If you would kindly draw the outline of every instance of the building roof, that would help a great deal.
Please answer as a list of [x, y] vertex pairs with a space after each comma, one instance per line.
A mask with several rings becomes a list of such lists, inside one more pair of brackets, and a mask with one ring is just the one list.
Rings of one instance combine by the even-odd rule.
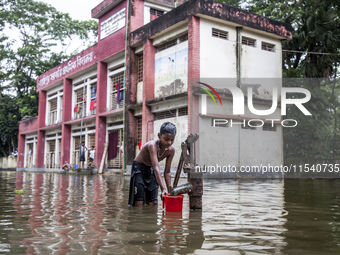
[[[99, 4], [94, 8], [91, 10], [91, 14], [92, 18], [96, 18], [98, 19], [117, 5], [124, 0], [105, 0]], [[158, 4], [162, 4], [170, 6], [174, 6], [174, 1], [172, 0], [148, 0], [148, 2], [153, 2]]]
[[174, 9], [162, 16], [136, 30], [131, 33], [130, 44], [131, 46], [135, 45], [144, 40], [178, 23], [187, 19], [192, 16], [207, 16], [236, 24], [240, 26], [243, 26], [269, 33], [285, 39], [292, 39], [292, 27], [288, 24], [271, 19], [237, 8], [233, 7], [211, 0], [190, 0]]

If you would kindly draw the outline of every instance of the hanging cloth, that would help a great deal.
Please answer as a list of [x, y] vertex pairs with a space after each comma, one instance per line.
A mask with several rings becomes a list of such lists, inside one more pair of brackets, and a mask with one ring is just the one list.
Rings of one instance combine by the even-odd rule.
[[141, 148], [142, 142], [140, 141], [138, 145], [139, 151]]
[[109, 138], [108, 155], [108, 160], [110, 160], [116, 158], [117, 154], [118, 137], [118, 132], [114, 132], [109, 134]]
[[120, 93], [119, 95], [120, 91], [120, 83], [118, 83], [117, 90], [117, 104], [121, 103], [120, 102]]
[[95, 98], [96, 96], [96, 86], [92, 86], [91, 89], [91, 99]]
[[77, 104], [74, 108], [74, 112], [77, 112], [78, 110], [78, 106]]
[[96, 106], [95, 105], [95, 100], [93, 100], [92, 102], [91, 100], [90, 109], [90, 110], [94, 110]]

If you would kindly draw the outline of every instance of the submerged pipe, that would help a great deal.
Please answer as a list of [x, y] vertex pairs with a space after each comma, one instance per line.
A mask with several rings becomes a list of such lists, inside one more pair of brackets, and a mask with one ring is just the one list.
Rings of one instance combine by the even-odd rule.
[[173, 188], [173, 189], [170, 193], [171, 196], [177, 196], [177, 195], [191, 192], [193, 186], [191, 185], [193, 184], [187, 183], [182, 185], [175, 187], [177, 188]]

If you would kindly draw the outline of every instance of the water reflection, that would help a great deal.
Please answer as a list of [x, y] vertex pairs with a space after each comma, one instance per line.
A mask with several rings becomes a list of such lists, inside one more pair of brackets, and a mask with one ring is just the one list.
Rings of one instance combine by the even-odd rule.
[[[143, 254], [147, 253], [162, 254], [301, 254], [312, 254], [315, 250], [324, 254], [339, 254], [339, 217], [340, 181], [334, 180], [205, 180], [203, 201], [204, 207], [202, 212], [189, 212], [188, 207], [188, 196], [184, 198], [183, 212], [173, 213], [163, 211], [161, 204], [157, 207], [127, 208], [128, 198], [129, 178], [115, 175], [76, 175], [0, 172], [0, 191], [3, 198], [0, 202], [0, 253], [23, 254]], [[25, 193], [15, 195], [14, 190], [24, 189]]]
[[284, 238], [281, 234], [286, 230], [284, 226], [286, 220], [284, 216], [288, 213], [284, 209], [283, 184], [283, 180], [250, 180], [246, 181], [232, 180], [218, 180], [205, 183], [205, 194], [203, 198], [204, 207], [203, 216], [204, 214], [203, 224], [205, 237], [205, 241], [202, 247], [205, 250], [250, 251], [258, 253], [280, 253], [285, 244]]
[[283, 251], [287, 254], [340, 254], [340, 211], [339, 207], [340, 201], [340, 179], [293, 179], [285, 183], [285, 191], [284, 193], [286, 202], [285, 207], [288, 212], [286, 225], [287, 231], [284, 235], [287, 245]]

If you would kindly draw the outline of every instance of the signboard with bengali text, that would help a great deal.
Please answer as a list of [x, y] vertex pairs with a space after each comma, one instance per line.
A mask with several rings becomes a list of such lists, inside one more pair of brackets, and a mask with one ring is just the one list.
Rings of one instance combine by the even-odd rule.
[[126, 13], [126, 9], [124, 6], [124, 8], [120, 10], [105, 20], [101, 22], [100, 31], [100, 40], [101, 40], [114, 33], [124, 27], [125, 27]]

